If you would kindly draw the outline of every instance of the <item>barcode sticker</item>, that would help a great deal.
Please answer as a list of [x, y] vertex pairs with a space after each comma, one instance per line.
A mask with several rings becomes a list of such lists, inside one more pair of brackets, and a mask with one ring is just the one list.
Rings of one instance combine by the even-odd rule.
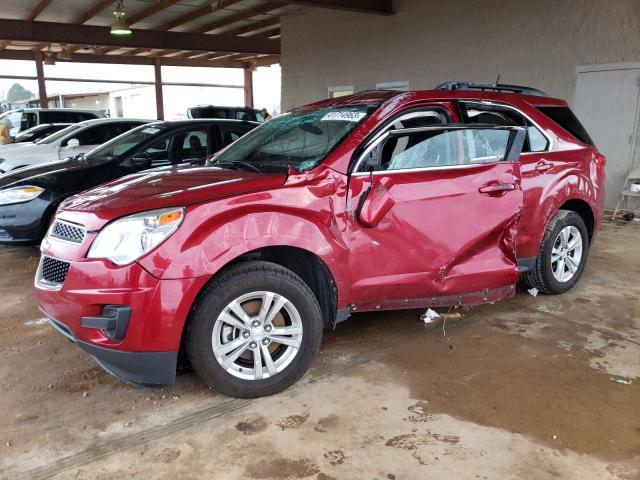
[[337, 111], [328, 113], [323, 117], [322, 117], [321, 121], [344, 121], [357, 122], [361, 120], [366, 114], [364, 112], [344, 111]]

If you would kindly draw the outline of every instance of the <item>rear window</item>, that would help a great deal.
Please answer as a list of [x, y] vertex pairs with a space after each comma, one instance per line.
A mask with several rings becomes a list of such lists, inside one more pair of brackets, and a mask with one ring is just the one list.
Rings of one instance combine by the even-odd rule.
[[541, 112], [551, 119], [581, 142], [593, 146], [594, 144], [586, 130], [571, 110], [567, 107], [537, 107]]

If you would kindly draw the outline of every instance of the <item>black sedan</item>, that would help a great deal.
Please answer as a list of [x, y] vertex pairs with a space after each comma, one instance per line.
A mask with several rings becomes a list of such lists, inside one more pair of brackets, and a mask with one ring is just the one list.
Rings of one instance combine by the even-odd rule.
[[69, 196], [123, 176], [152, 168], [198, 162], [229, 144], [260, 124], [253, 122], [217, 119], [151, 123], [131, 130], [85, 154], [63, 160], [20, 169], [0, 176], [0, 243], [21, 244], [37, 243], [41, 241], [59, 204]]

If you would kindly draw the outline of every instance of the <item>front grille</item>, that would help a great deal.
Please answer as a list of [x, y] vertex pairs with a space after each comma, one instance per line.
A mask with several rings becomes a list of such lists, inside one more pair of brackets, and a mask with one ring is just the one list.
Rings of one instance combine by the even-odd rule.
[[57, 220], [54, 224], [53, 228], [51, 232], [50, 236], [56, 238], [66, 241], [79, 244], [84, 240], [85, 232], [84, 228], [65, 222]]
[[62, 285], [64, 282], [70, 266], [69, 262], [59, 260], [44, 256], [42, 262], [40, 278], [48, 284]]

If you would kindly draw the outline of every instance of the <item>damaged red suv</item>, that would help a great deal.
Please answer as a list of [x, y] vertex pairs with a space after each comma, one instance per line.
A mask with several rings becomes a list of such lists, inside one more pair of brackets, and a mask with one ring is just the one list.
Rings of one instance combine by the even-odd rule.
[[411, 92], [371, 91], [303, 106], [263, 124], [216, 155], [202, 166], [137, 173], [72, 197], [63, 203], [45, 240], [35, 282], [40, 307], [55, 328], [93, 356], [107, 370], [132, 383], [161, 386], [175, 382], [177, 354], [182, 350], [207, 385], [231, 396], [254, 397], [281, 391], [302, 376], [318, 352], [324, 328], [333, 328], [353, 312], [480, 304], [512, 297], [519, 279], [549, 295], [564, 292], [579, 280], [603, 210], [604, 159], [565, 102], [524, 87], [454, 83], [435, 90]]

